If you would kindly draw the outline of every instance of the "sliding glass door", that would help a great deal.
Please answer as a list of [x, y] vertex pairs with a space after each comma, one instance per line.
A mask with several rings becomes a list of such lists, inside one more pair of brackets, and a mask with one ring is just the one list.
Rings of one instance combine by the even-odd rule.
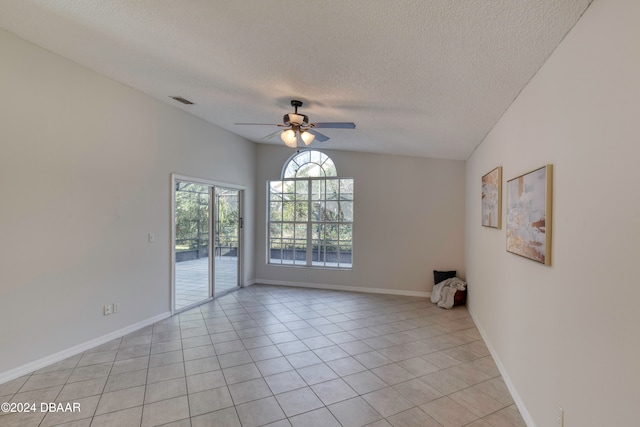
[[217, 296], [239, 287], [239, 272], [240, 268], [239, 257], [239, 246], [241, 219], [239, 214], [240, 210], [240, 190], [220, 187], [215, 187], [215, 201], [214, 205], [215, 219], [215, 256], [214, 260], [215, 282], [215, 295]]
[[174, 177], [173, 232], [173, 308], [174, 312], [186, 309], [238, 288], [241, 282], [240, 274], [241, 262], [241, 232], [242, 222], [241, 211], [243, 190], [220, 186], [205, 181]]
[[175, 191], [175, 311], [208, 299], [211, 295], [211, 288], [209, 257], [211, 198], [209, 186], [191, 182], [177, 181]]

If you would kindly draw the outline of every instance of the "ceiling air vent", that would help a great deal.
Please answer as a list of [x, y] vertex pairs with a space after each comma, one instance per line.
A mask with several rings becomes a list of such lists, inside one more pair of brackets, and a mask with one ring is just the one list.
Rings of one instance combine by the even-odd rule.
[[186, 105], [193, 105], [194, 103], [182, 97], [176, 96], [172, 96], [171, 98]]

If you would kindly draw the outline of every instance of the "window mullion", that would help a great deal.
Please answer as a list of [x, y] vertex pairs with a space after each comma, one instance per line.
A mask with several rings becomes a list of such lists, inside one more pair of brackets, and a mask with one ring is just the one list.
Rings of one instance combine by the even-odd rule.
[[307, 179], [308, 192], [307, 197], [307, 244], [306, 263], [307, 267], [312, 265], [313, 249], [313, 243], [312, 239], [313, 235], [312, 230], [312, 217], [311, 213], [312, 201], [312, 179]]

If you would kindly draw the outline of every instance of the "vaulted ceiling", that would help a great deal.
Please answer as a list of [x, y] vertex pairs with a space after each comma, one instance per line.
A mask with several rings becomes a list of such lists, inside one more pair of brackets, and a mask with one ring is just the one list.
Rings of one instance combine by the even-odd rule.
[[[466, 160], [583, 13], [592, 0], [379, 0], [106, 0], [1, 0], [0, 5], [0, 27], [38, 45], [255, 142], [281, 144], [280, 138], [260, 139], [278, 129], [274, 126], [237, 126], [235, 122], [281, 123], [282, 115], [291, 111], [290, 99], [303, 100], [302, 113], [307, 114], [312, 122], [355, 121], [356, 130], [322, 129], [331, 140], [313, 143], [315, 147]], [[170, 98], [178, 95], [195, 103], [188, 107]]]

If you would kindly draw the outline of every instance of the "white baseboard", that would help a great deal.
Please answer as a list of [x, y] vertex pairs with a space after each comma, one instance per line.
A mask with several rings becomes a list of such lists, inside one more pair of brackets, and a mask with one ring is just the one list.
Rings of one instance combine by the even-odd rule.
[[257, 283], [255, 279], [247, 281], [246, 281], [243, 286], [244, 287], [248, 287], [253, 285]]
[[284, 286], [299, 287], [321, 289], [371, 293], [394, 295], [429, 298], [431, 294], [430, 292], [425, 292], [401, 290], [393, 289], [360, 287], [313, 283], [280, 281], [264, 279], [256, 279], [253, 283], [258, 284], [275, 285]]
[[99, 337], [83, 343], [34, 361], [5, 372], [0, 373], [0, 384], [4, 383], [43, 368], [47, 366], [83, 352], [90, 349], [106, 343], [165, 319], [171, 316], [171, 312], [166, 312], [161, 314]]
[[517, 391], [497, 353], [491, 343], [486, 333], [482, 327], [478, 322], [471, 309], [467, 306], [469, 312], [493, 359], [497, 367], [500, 372], [505, 383], [527, 427], [537, 427], [524, 402]]

